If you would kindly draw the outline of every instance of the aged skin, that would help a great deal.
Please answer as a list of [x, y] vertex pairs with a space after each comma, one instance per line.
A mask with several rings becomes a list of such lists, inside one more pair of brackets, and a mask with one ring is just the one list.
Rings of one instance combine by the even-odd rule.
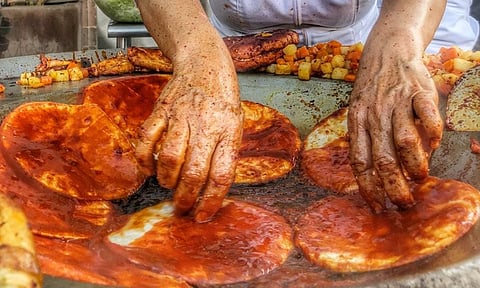
[[438, 147], [442, 138], [443, 122], [438, 111], [438, 97], [434, 84], [421, 60], [424, 50], [431, 40], [445, 9], [446, 1], [384, 1], [380, 17], [369, 36], [363, 52], [359, 71], [350, 100], [348, 127], [351, 138], [350, 147], [350, 159], [361, 193], [376, 213], [384, 209], [386, 196], [395, 204], [402, 208], [407, 208], [413, 205], [414, 201], [407, 184], [407, 179], [420, 179], [428, 176], [428, 161], [431, 150]]
[[[199, 222], [207, 221], [216, 213], [233, 181], [241, 141], [243, 117], [240, 102], [240, 96], [236, 73], [228, 50], [221, 37], [209, 22], [199, 0], [149, 1], [136, 1], [146, 26], [160, 48], [172, 61], [174, 69], [173, 77], [162, 93], [152, 114], [143, 125], [142, 138], [137, 147], [137, 154], [145, 168], [151, 174], [155, 172], [160, 184], [165, 187], [175, 189], [174, 201], [177, 213], [185, 213], [193, 209], [195, 218]], [[158, 159], [155, 164], [153, 153]]]
[[[240, 144], [242, 115], [239, 103], [239, 90], [236, 75], [229, 52], [219, 35], [209, 22], [198, 0], [177, 0], [167, 1], [144, 0], [136, 1], [146, 25], [162, 51], [173, 61], [174, 77], [161, 95], [154, 112], [143, 126], [143, 138], [137, 148], [137, 154], [150, 174], [156, 172], [161, 185], [175, 189], [174, 200], [178, 212], [182, 214], [193, 209], [196, 221], [208, 221], [218, 209], [233, 180], [238, 149]], [[414, 204], [414, 200], [408, 188], [407, 179], [424, 178], [428, 173], [428, 160], [430, 150], [437, 148], [442, 137], [443, 123], [438, 110], [435, 86], [421, 60], [423, 51], [432, 38], [445, 9], [446, 1], [384, 0], [380, 17], [366, 44], [362, 56], [361, 66], [351, 98], [349, 113], [350, 151], [352, 166], [362, 195], [374, 211], [378, 212], [384, 210], [386, 197], [404, 209]], [[157, 155], [159, 161], [155, 162], [153, 154]]]

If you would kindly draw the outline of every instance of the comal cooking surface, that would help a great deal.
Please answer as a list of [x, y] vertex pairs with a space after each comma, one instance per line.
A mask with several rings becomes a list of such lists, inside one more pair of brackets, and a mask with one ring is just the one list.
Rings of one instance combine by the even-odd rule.
[[[351, 274], [333, 273], [309, 263], [302, 255], [299, 249], [295, 250], [284, 265], [266, 275], [248, 282], [228, 285], [222, 287], [460, 287], [474, 287], [480, 285], [480, 227], [478, 223], [468, 234], [442, 252], [426, 259], [397, 268], [374, 272]], [[351, 84], [343, 82], [315, 78], [309, 81], [300, 81], [292, 76], [277, 76], [265, 74], [239, 74], [242, 98], [264, 104], [276, 109], [285, 114], [298, 128], [303, 138], [318, 121], [340, 107], [346, 105], [351, 88]], [[253, 186], [237, 185], [231, 188], [228, 197], [252, 201], [279, 213], [293, 224], [309, 205], [325, 196], [328, 193], [310, 184], [299, 174], [298, 167], [286, 177], [271, 183]], [[7, 88], [0, 102], [0, 115], [3, 116], [23, 102], [48, 101], [75, 103], [79, 89], [100, 78], [92, 78], [74, 82], [60, 83], [38, 89], [25, 89], [15, 84], [17, 70], [30, 71], [38, 61], [38, 57], [26, 56], [15, 59], [0, 59], [0, 80]], [[441, 147], [434, 153], [431, 163], [431, 175], [439, 177], [456, 179], [470, 184], [480, 190], [480, 156], [471, 153], [469, 146], [470, 137], [480, 138], [480, 132], [457, 132], [445, 131]], [[150, 179], [143, 189], [128, 199], [116, 201], [117, 207], [127, 213], [152, 205], [172, 196], [170, 192], [159, 187], [154, 179]], [[46, 276], [44, 287], [101, 287], [96, 285], [75, 282]]]

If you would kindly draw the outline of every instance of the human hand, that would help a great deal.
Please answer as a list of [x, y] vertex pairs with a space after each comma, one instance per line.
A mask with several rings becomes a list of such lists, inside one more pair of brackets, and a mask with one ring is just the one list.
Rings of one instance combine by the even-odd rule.
[[412, 46], [411, 42], [399, 39], [383, 40], [367, 42], [362, 57], [361, 64], [350, 100], [348, 120], [348, 127], [350, 135], [350, 161], [359, 186], [360, 193], [374, 211], [378, 213], [384, 209], [386, 196], [400, 208], [407, 208], [415, 204], [408, 185], [409, 180], [422, 179], [428, 175], [428, 163], [432, 150], [439, 146], [443, 130], [443, 123], [438, 108], [438, 95], [434, 84], [421, 59], [423, 50]]
[[[174, 200], [177, 213], [182, 214], [194, 208], [194, 215], [197, 222], [208, 221], [221, 206], [224, 198], [234, 180], [235, 167], [241, 142], [243, 118], [239, 97], [239, 90], [236, 75], [232, 65], [228, 62], [224, 68], [206, 63], [204, 66], [189, 62], [194, 60], [187, 60], [187, 62], [176, 63], [173, 77], [164, 89], [151, 115], [142, 126], [141, 139], [137, 146], [137, 157], [150, 175], [155, 173], [160, 185], [166, 188], [175, 189]], [[190, 59], [200, 59], [194, 56]]]

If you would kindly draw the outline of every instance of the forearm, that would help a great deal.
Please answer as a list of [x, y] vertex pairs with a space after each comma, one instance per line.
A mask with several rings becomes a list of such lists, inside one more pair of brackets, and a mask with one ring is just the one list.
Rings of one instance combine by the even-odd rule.
[[[238, 103], [239, 99], [237, 76], [230, 53], [219, 33], [211, 24], [203, 9], [199, 0], [136, 0], [145, 24], [158, 46], [166, 56], [170, 58], [173, 64], [175, 81], [186, 83], [191, 87], [201, 88], [205, 94], [222, 98], [229, 102]], [[175, 92], [170, 97], [176, 97]]]
[[229, 56], [220, 35], [210, 23], [199, 0], [136, 0], [136, 3], [141, 12], [143, 20], [147, 28], [159, 47], [174, 63], [178, 62], [182, 63], [187, 58], [194, 54], [209, 58], [212, 54], [218, 57]]
[[382, 10], [379, 18], [370, 35], [369, 39], [383, 39], [383, 41], [393, 39], [393, 43], [389, 45], [394, 45], [396, 41], [401, 42], [396, 44], [402, 45], [406, 44], [410, 46], [412, 50], [418, 53], [423, 53], [424, 49], [428, 46], [439, 24], [444, 12], [447, 0], [428, 0], [424, 1], [410, 0], [384, 0], [382, 6]]

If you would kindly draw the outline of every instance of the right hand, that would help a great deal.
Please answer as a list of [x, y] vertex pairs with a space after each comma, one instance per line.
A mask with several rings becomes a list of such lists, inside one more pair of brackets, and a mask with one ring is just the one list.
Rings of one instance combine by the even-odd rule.
[[177, 213], [182, 214], [194, 209], [194, 215], [197, 222], [208, 221], [221, 206], [224, 198], [234, 180], [236, 164], [241, 143], [243, 116], [240, 104], [240, 94], [235, 70], [229, 54], [221, 56], [212, 52], [208, 55], [189, 55], [186, 61], [174, 61], [174, 75], [161, 94], [151, 115], [142, 126], [141, 138], [137, 146], [137, 155], [142, 165], [150, 175], [155, 173], [160, 185], [166, 188], [175, 189], [174, 200]]

